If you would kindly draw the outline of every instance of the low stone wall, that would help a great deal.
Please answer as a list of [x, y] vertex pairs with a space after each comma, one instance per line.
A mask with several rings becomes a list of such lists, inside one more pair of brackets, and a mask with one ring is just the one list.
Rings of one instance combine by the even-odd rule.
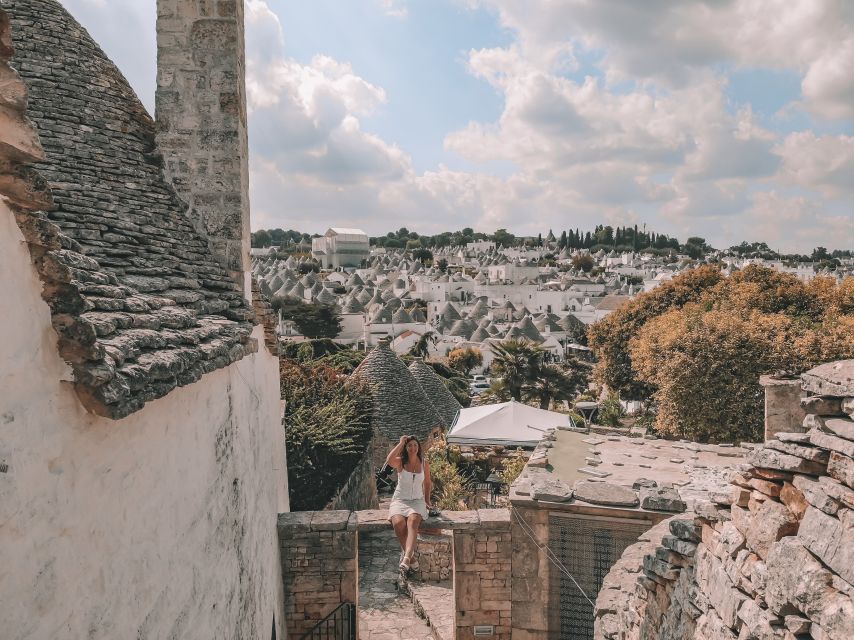
[[[681, 640], [686, 638], [731, 640], [816, 638], [822, 640], [849, 640], [854, 637], [854, 416], [854, 360], [826, 364], [802, 375], [803, 389], [809, 395], [802, 400], [804, 432], [781, 432], [749, 455], [747, 464], [734, 473], [728, 490], [712, 495], [712, 501], [696, 505], [694, 521], [670, 520], [670, 536], [656, 530], [648, 541], [630, 548], [608, 575], [596, 604], [596, 638]], [[693, 541], [699, 530], [699, 544]]]
[[354, 513], [349, 511], [317, 511], [279, 514], [278, 530], [284, 587], [284, 610], [288, 638], [298, 638], [341, 604], [345, 602], [357, 603], [358, 591], [358, 572], [356, 518]]
[[378, 508], [379, 504], [374, 473], [371, 451], [369, 446], [362, 459], [353, 471], [348, 479], [326, 506], [324, 510], [351, 510], [374, 509]]
[[456, 640], [469, 640], [475, 637], [475, 626], [491, 626], [491, 635], [485, 628], [481, 634], [495, 638], [509, 640], [511, 636], [511, 550], [510, 512], [506, 509], [480, 510], [478, 527], [454, 531], [454, 585], [456, 613]]
[[444, 531], [433, 533], [420, 532], [418, 538], [416, 561], [411, 576], [413, 580], [424, 582], [442, 582], [451, 579], [453, 570], [452, 553], [452, 531]]

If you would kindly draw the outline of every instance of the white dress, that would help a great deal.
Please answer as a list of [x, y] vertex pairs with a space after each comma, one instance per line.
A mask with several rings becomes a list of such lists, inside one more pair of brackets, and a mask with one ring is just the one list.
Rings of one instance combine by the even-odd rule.
[[407, 517], [416, 513], [425, 519], [429, 516], [425, 500], [423, 484], [424, 480], [423, 462], [422, 469], [419, 473], [402, 470], [398, 472], [398, 480], [389, 509], [389, 520], [396, 515]]

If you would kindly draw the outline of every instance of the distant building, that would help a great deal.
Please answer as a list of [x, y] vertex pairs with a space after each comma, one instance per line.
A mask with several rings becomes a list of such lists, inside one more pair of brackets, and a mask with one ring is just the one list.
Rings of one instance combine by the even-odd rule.
[[312, 239], [312, 256], [319, 261], [323, 268], [359, 267], [363, 261], [370, 256], [369, 238], [362, 230], [346, 228], [329, 228], [323, 236]]

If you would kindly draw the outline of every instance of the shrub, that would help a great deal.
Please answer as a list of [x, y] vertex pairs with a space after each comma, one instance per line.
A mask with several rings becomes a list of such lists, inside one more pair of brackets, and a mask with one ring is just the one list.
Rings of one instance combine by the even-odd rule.
[[369, 394], [356, 382], [346, 383], [337, 370], [316, 363], [308, 364], [283, 359], [280, 364], [281, 394], [286, 403], [284, 420], [291, 508], [296, 511], [322, 509], [349, 477], [365, 453], [372, 434], [370, 418], [372, 408]]
[[515, 453], [502, 461], [502, 468], [498, 475], [500, 476], [502, 480], [508, 487], [516, 480], [523, 470], [527, 461], [520, 448]]
[[621, 426], [621, 420], [625, 413], [620, 400], [619, 394], [613, 391], [608, 394], [607, 398], [600, 403], [598, 414], [598, 419], [599, 423], [605, 425], [613, 427], [617, 427]]

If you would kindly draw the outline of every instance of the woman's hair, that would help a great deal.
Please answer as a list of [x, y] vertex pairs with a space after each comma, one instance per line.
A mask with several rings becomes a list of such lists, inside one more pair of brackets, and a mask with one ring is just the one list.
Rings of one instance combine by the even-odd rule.
[[409, 456], [407, 448], [410, 441], [415, 441], [418, 446], [417, 455], [419, 462], [423, 462], [421, 445], [416, 437], [411, 436], [406, 439], [402, 453], [402, 464], [405, 465], [409, 462]]

